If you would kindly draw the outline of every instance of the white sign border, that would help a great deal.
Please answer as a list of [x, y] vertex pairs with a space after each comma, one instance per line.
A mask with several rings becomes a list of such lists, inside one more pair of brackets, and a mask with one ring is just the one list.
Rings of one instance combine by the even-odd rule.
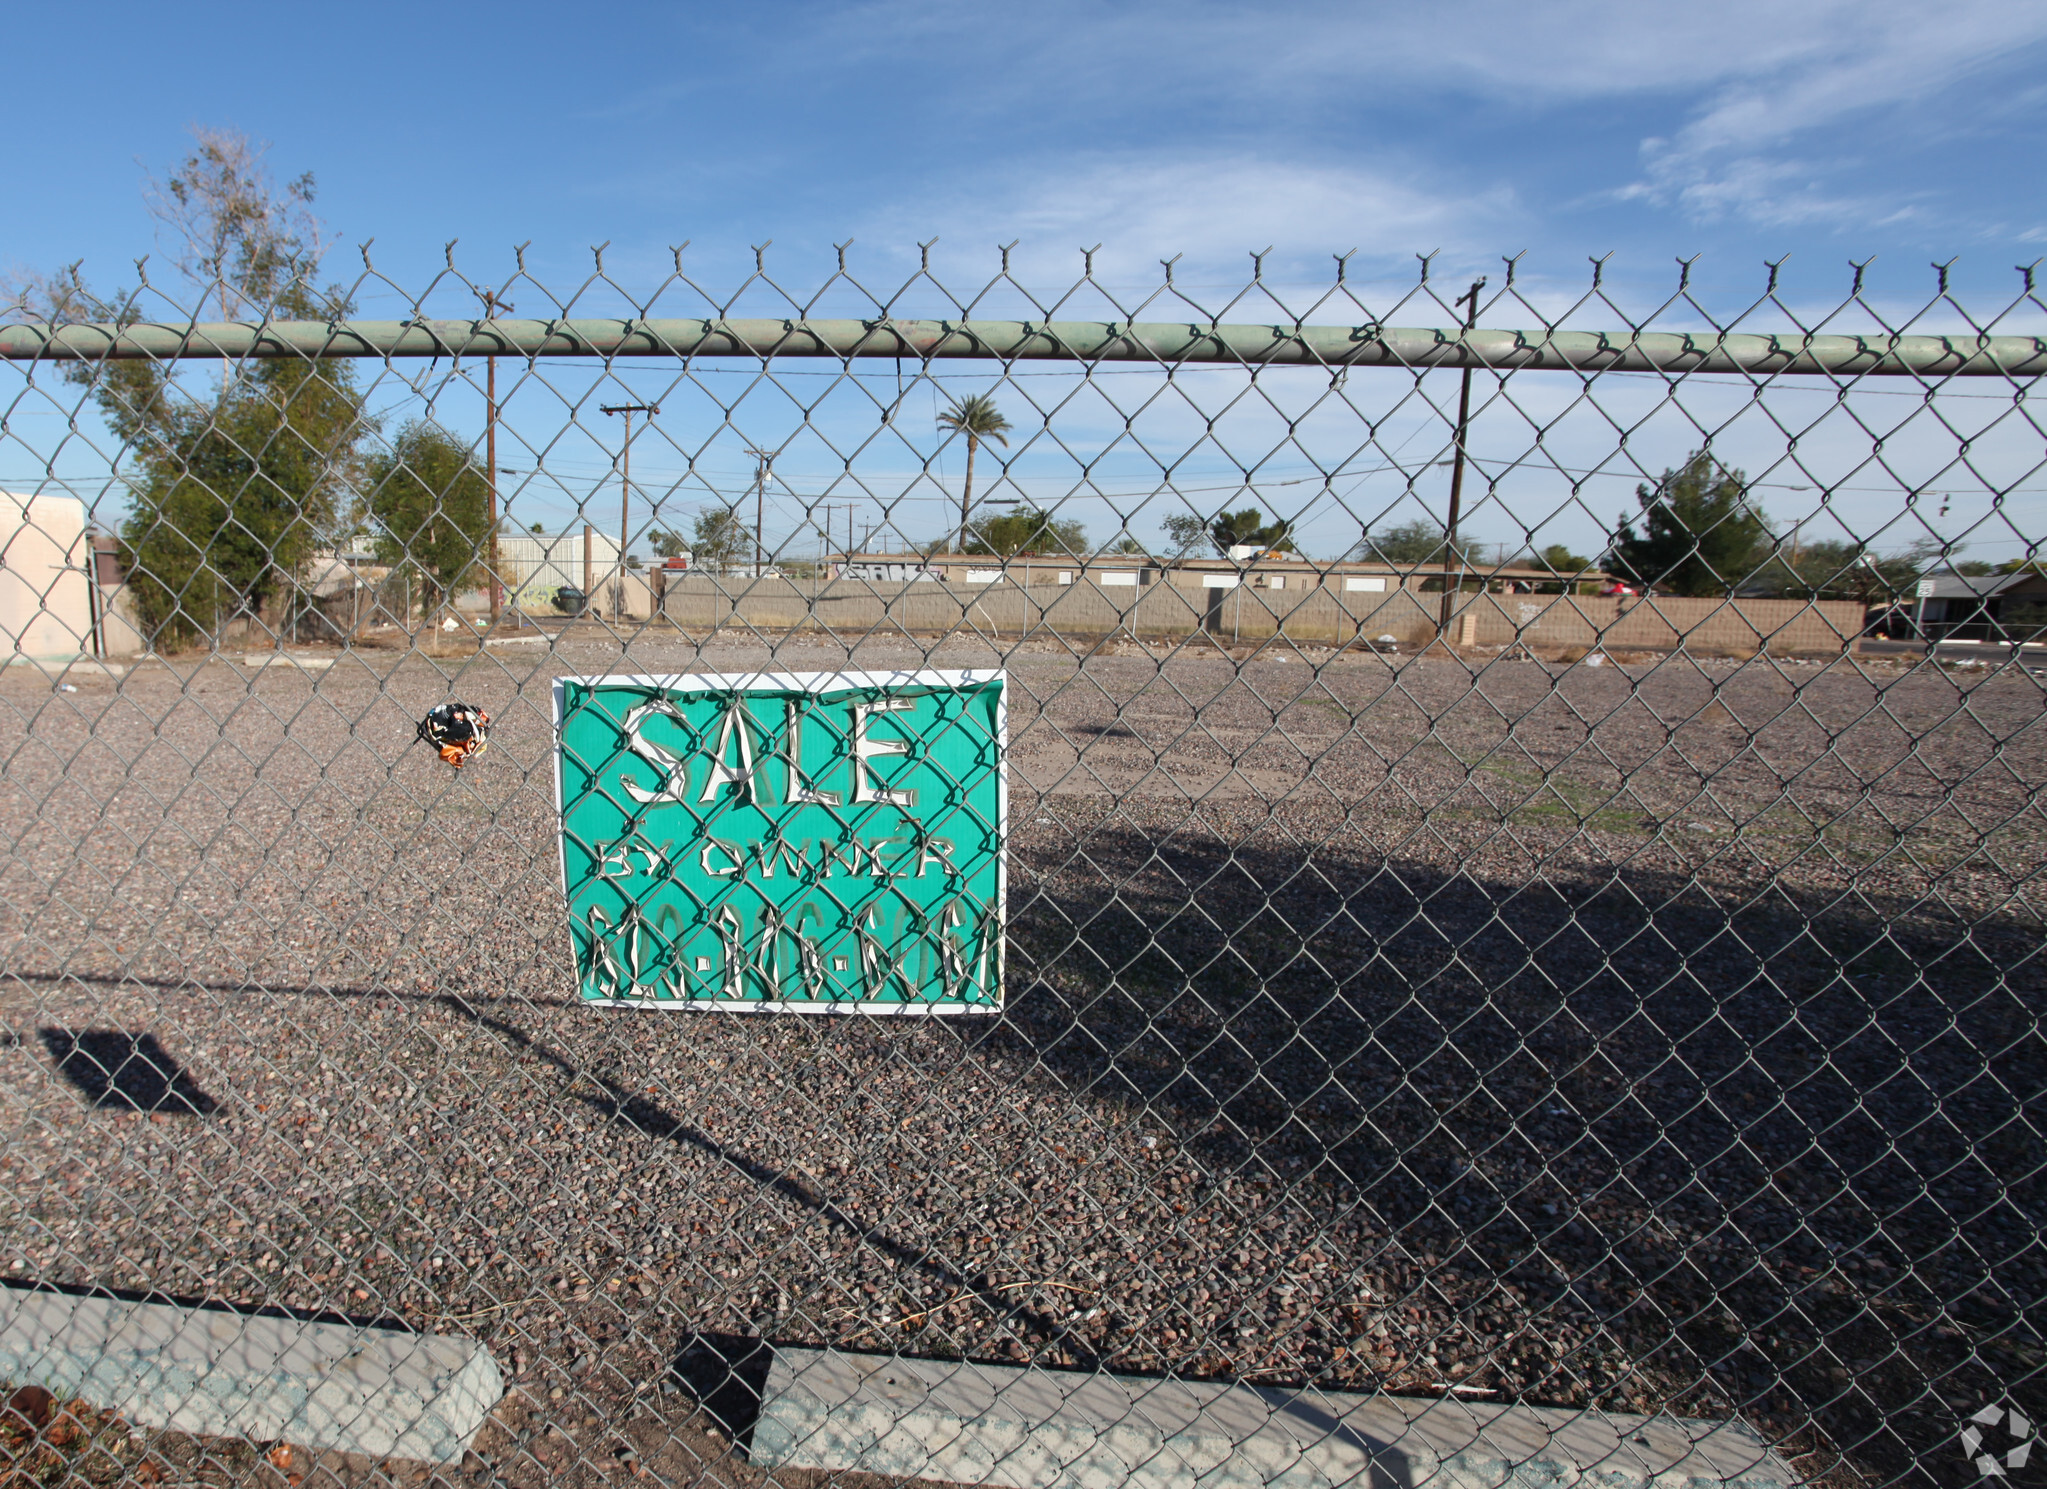
[[[569, 948], [574, 1002], [585, 1008], [824, 1015], [917, 1016], [957, 1014], [1000, 1014], [1007, 1003], [1006, 961], [1009, 823], [1007, 715], [1008, 683], [1006, 668], [797, 673], [762, 670], [746, 673], [561, 675], [553, 681], [554, 824], [565, 925], [571, 938]], [[575, 962], [566, 861], [564, 758], [563, 734], [567, 686], [639, 688], [679, 692], [803, 691], [821, 693], [855, 688], [972, 687], [1000, 681], [994, 729], [997, 746], [998, 842], [995, 960], [998, 997], [993, 1003], [935, 1002], [894, 1004], [846, 1001], [627, 998], [594, 1000], [582, 996], [581, 973]]]

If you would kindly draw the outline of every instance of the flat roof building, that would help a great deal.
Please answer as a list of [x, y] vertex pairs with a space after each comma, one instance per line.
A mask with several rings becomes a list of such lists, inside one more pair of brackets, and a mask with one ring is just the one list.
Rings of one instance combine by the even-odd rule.
[[[947, 554], [855, 553], [833, 559], [835, 576], [881, 582], [937, 581], [952, 585], [1092, 583], [1111, 588], [1169, 583], [1191, 588], [1232, 588], [1240, 585], [1276, 590], [1330, 588], [1352, 593], [1442, 590], [1443, 570], [1439, 563], [1405, 565], [1379, 560], [1313, 561], [1296, 557], [1266, 556], [1239, 562], [1219, 557], [1162, 559], [1146, 555], [1094, 554], [1079, 556], [1032, 554], [1007, 556]], [[1456, 571], [1463, 589], [1532, 593], [1539, 586], [1609, 582], [1610, 576], [1597, 568], [1565, 576], [1539, 565], [1470, 565]]]

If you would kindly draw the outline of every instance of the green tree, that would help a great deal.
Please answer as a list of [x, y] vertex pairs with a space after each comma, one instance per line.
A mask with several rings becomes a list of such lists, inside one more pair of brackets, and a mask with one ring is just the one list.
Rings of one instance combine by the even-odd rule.
[[734, 510], [727, 508], [711, 508], [698, 513], [692, 518], [690, 550], [698, 567], [720, 572], [752, 552], [752, 534]]
[[1107, 555], [1126, 556], [1145, 556], [1147, 551], [1143, 544], [1127, 534], [1119, 540], [1104, 548], [1102, 552]]
[[222, 319], [231, 320], [273, 304], [284, 284], [299, 277], [299, 266], [317, 261], [323, 252], [322, 225], [312, 211], [316, 178], [308, 171], [277, 189], [263, 161], [269, 147], [233, 130], [193, 126], [194, 149], [164, 182], [150, 180], [144, 191], [151, 214], [180, 240], [178, 265], [189, 281], [213, 289]]
[[473, 459], [469, 447], [437, 425], [422, 420], [404, 424], [391, 448], [368, 461], [368, 508], [380, 531], [375, 550], [381, 562], [410, 568], [422, 577], [421, 615], [429, 620], [463, 587], [484, 577], [479, 570], [489, 539], [489, 485], [486, 473]]
[[681, 534], [671, 530], [655, 529], [649, 533], [648, 540], [655, 553], [665, 559], [683, 557], [691, 553], [689, 542]]
[[1795, 553], [1782, 546], [1758, 571], [1753, 587], [1788, 597], [1810, 599], [1848, 599], [1868, 604], [1910, 596], [1917, 578], [1938, 560], [1940, 545], [1927, 539], [1891, 556], [1875, 554], [1865, 543], [1849, 540], [1819, 540], [1801, 544]]
[[1567, 545], [1559, 543], [1545, 546], [1536, 556], [1537, 563], [1560, 575], [1572, 575], [1580, 573], [1593, 567], [1591, 560], [1574, 554]]
[[[1426, 520], [1416, 519], [1376, 532], [1368, 532], [1352, 552], [1351, 557], [1405, 566], [1440, 565], [1445, 558], [1446, 536], [1443, 527]], [[1469, 566], [1482, 562], [1481, 544], [1460, 536], [1456, 544], [1459, 559]]]
[[1637, 486], [1638, 514], [1622, 514], [1605, 561], [1613, 573], [1678, 595], [1698, 597], [1729, 594], [1752, 575], [1768, 555], [1774, 540], [1765, 516], [1748, 498], [1744, 476], [1702, 451], [1694, 453], [1680, 469], [1667, 470], [1655, 486]]
[[1016, 556], [1026, 554], [1077, 556], [1086, 553], [1087, 543], [1084, 527], [1077, 521], [1056, 519], [1049, 513], [1029, 508], [1021, 508], [1008, 514], [980, 519], [971, 524], [963, 552], [972, 555]]
[[1266, 549], [1285, 549], [1293, 539], [1291, 523], [1281, 520], [1267, 524], [1259, 508], [1251, 507], [1237, 511], [1220, 513], [1209, 529], [1209, 536], [1219, 553], [1226, 555], [1233, 546], [1253, 546]]
[[1209, 521], [1192, 513], [1177, 513], [1166, 516], [1160, 524], [1175, 558], [1182, 558], [1209, 541]]
[[145, 629], [156, 649], [177, 649], [236, 615], [260, 616], [275, 609], [336, 522], [341, 490], [363, 424], [360, 396], [347, 366], [278, 360], [244, 371], [217, 405], [197, 406], [153, 396], [138, 409], [130, 391], [107, 385], [98, 390], [104, 412], [138, 455], [131, 510], [121, 526], [124, 562]]
[[980, 442], [991, 439], [1007, 447], [1006, 435], [1012, 427], [996, 406], [991, 395], [979, 394], [955, 401], [950, 409], [937, 415], [939, 426], [966, 437], [967, 451], [964, 485], [961, 500], [961, 521], [958, 529], [960, 542], [965, 543], [969, 533], [975, 458]]
[[[318, 547], [346, 542], [359, 525], [357, 441], [370, 427], [350, 361], [267, 358], [221, 364], [211, 398], [188, 386], [206, 370], [145, 360], [70, 364], [65, 375], [89, 389], [132, 461], [131, 508], [120, 527], [125, 564], [146, 634], [152, 647], [175, 650], [237, 615], [281, 621], [303, 568]], [[178, 263], [195, 291], [195, 319], [215, 307], [230, 318], [339, 319], [351, 308], [343, 290], [314, 284], [322, 246], [310, 173], [276, 189], [263, 165], [264, 148], [231, 131], [194, 129], [195, 148], [169, 177], [145, 188], [150, 210], [179, 241]], [[18, 312], [53, 321], [87, 319], [128, 323], [140, 318], [130, 295], [99, 298], [75, 273], [65, 280], [32, 279], [18, 295]]]

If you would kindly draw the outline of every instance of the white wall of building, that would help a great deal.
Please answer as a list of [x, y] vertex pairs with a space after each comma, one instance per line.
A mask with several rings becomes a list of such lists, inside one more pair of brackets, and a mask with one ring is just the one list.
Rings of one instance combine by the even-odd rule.
[[42, 495], [32, 497], [0, 492], [0, 656], [62, 661], [95, 654], [94, 611], [85, 502], [76, 498]]
[[507, 601], [530, 613], [550, 613], [554, 593], [562, 587], [601, 592], [616, 578], [620, 551], [616, 536], [589, 529], [590, 584], [585, 583], [585, 529], [577, 529], [560, 533], [503, 533], [499, 539], [499, 563]]

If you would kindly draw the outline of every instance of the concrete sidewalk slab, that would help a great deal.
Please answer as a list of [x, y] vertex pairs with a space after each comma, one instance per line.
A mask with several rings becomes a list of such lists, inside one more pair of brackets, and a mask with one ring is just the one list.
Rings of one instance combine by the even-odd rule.
[[1431, 1489], [1627, 1489], [1790, 1488], [1798, 1476], [1744, 1424], [1382, 1396], [1375, 1397], [778, 1348], [753, 1434], [751, 1457], [757, 1466], [844, 1470], [1030, 1489], [1328, 1489], [1427, 1485]]
[[136, 1423], [192, 1433], [287, 1441], [315, 1449], [446, 1463], [459, 1462], [469, 1441], [504, 1393], [500, 1371], [486, 1348], [474, 1340], [17, 1288], [0, 1288], [0, 1380], [44, 1386], [60, 1396], [78, 1397]]

